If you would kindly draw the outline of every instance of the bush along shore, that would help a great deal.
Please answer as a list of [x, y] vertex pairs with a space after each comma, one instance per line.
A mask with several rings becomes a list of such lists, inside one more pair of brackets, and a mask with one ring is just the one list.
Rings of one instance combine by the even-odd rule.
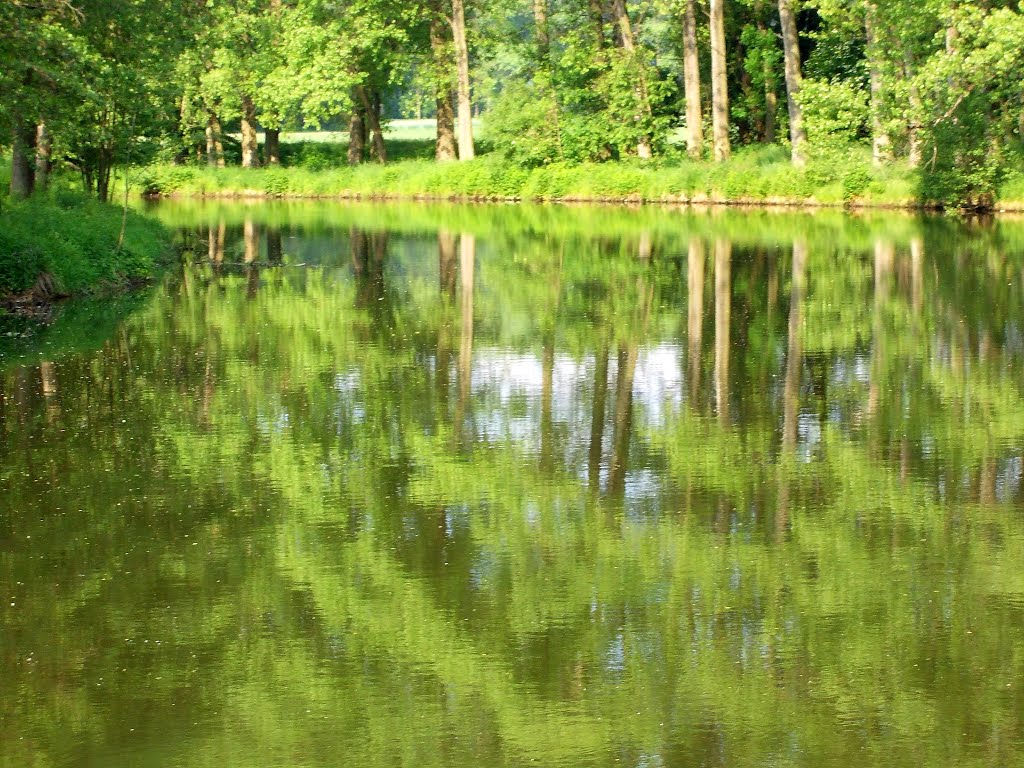
[[[309, 168], [272, 166], [260, 169], [220, 168], [202, 166], [154, 165], [131, 171], [133, 188], [145, 197], [385, 199], [672, 203], [931, 209], [958, 207], [924, 197], [917, 173], [898, 166], [873, 167], [869, 157], [841, 155], [814, 159], [804, 168], [794, 168], [780, 147], [740, 152], [727, 163], [696, 162], [683, 159], [572, 164], [553, 163], [530, 169], [492, 154], [467, 163], [443, 163], [414, 159], [384, 164]], [[994, 207], [1024, 211], [1024, 176], [1007, 176]]]
[[65, 190], [56, 190], [27, 200], [3, 200], [0, 206], [0, 311], [31, 313], [54, 299], [126, 287], [146, 281], [154, 275], [161, 262], [170, 255], [170, 233], [161, 223], [151, 218]]

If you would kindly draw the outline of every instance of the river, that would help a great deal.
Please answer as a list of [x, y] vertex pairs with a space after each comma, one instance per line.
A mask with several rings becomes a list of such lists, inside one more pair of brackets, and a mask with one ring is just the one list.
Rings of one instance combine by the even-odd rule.
[[528, 766], [1007, 766], [1024, 760], [1024, 222], [973, 224], [906, 216], [564, 207], [165, 202], [152, 211], [177, 230], [187, 263], [139, 295], [67, 306], [50, 328], [17, 330], [0, 342], [0, 766]]

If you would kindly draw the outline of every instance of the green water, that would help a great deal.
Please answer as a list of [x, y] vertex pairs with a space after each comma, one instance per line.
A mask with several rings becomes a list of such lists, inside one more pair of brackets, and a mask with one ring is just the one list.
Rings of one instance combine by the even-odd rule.
[[494, 207], [166, 204], [154, 212], [180, 231], [188, 264], [149, 292], [119, 302], [67, 307], [51, 328], [7, 330], [0, 351], [0, 766], [634, 766], [1002, 766], [1024, 763], [1024, 223], [962, 224], [905, 217]]

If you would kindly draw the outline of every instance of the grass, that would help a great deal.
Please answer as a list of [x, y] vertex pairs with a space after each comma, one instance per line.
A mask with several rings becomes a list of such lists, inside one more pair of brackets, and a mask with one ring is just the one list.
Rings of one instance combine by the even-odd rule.
[[438, 199], [488, 199], [671, 202], [713, 202], [888, 206], [911, 207], [917, 205], [916, 178], [909, 170], [896, 167], [873, 169], [867, 151], [856, 150], [813, 160], [806, 169], [794, 169], [783, 147], [752, 147], [741, 150], [728, 163], [694, 162], [678, 154], [646, 163], [632, 160], [598, 164], [557, 164], [527, 169], [486, 151], [473, 162], [438, 164], [432, 160], [432, 143], [428, 140], [403, 139], [389, 142], [395, 162], [347, 167], [344, 141], [303, 141], [282, 145], [283, 167], [248, 170], [232, 167], [220, 169], [196, 166], [153, 165], [136, 174], [134, 187], [148, 195], [218, 197], [249, 196]]
[[25, 201], [3, 200], [0, 209], [0, 297], [24, 292], [38, 285], [44, 275], [47, 288], [60, 294], [80, 294], [143, 280], [153, 275], [161, 259], [169, 253], [170, 235], [160, 222], [134, 212], [128, 213], [123, 244], [118, 243], [122, 222], [122, 210], [117, 206], [102, 204], [86, 196], [63, 189], [57, 189]]

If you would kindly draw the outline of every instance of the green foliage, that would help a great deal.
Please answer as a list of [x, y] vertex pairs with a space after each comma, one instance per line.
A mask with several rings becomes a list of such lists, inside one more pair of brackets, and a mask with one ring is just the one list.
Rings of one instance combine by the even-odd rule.
[[122, 218], [121, 208], [101, 203], [78, 194], [56, 190], [51, 199], [41, 198], [20, 202], [5, 202], [0, 213], [0, 294], [21, 292], [34, 286], [40, 275], [48, 274], [57, 290], [72, 293], [144, 279], [153, 275], [160, 260], [167, 257], [169, 249], [169, 234], [157, 221], [129, 211], [123, 244], [118, 247]]
[[870, 112], [867, 92], [853, 82], [841, 80], [826, 81], [807, 78], [803, 81], [800, 102], [804, 111], [805, 125], [809, 140], [814, 147], [821, 148], [832, 146], [853, 145], [869, 134], [868, 127]]

